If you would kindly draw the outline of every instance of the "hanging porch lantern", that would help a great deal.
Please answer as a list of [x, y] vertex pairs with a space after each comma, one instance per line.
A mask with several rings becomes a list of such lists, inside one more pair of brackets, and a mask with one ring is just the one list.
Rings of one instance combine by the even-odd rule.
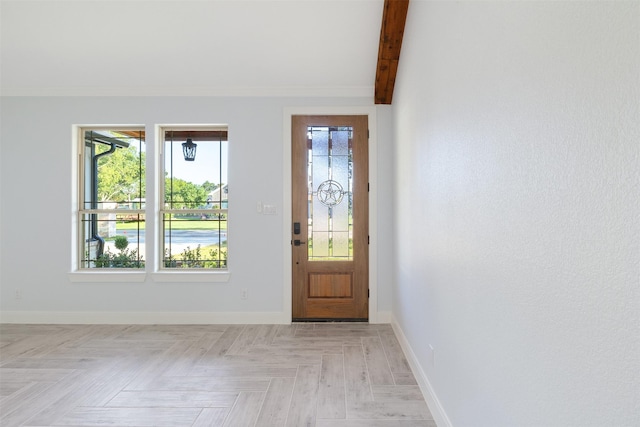
[[183, 153], [185, 162], [186, 161], [193, 161], [195, 160], [197, 144], [193, 143], [192, 139], [188, 138], [185, 143], [182, 144]]

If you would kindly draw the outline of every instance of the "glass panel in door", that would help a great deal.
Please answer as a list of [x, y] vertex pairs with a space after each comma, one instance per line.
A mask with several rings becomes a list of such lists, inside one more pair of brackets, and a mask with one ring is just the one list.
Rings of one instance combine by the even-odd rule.
[[309, 261], [353, 261], [353, 218], [352, 214], [353, 198], [353, 190], [352, 173], [353, 169], [352, 142], [353, 131], [351, 127], [308, 126], [307, 130], [308, 146], [308, 257]]

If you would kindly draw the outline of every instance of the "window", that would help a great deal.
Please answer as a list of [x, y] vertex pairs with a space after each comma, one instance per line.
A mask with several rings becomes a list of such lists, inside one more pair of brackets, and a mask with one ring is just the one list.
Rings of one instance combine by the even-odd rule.
[[[109, 275], [112, 280], [130, 280], [144, 271], [151, 260], [153, 269], [161, 273], [154, 278], [160, 281], [175, 280], [175, 275], [162, 273], [192, 271], [225, 273], [213, 279], [211, 275], [189, 274], [190, 280], [198, 281], [207, 280], [219, 281], [228, 278], [227, 259], [228, 183], [227, 176], [227, 158], [228, 146], [226, 126], [204, 127], [173, 127], [159, 128], [155, 170], [158, 177], [149, 193], [149, 205], [147, 205], [146, 166], [145, 130], [141, 127], [79, 127], [78, 132], [78, 167], [77, 171], [78, 199], [75, 221], [74, 272], [91, 272], [83, 275], [76, 274], [74, 280], [103, 280], [92, 272], [119, 271], [127, 270], [132, 274]], [[154, 238], [145, 239], [147, 215], [151, 215], [157, 230]]]
[[213, 127], [211, 128], [162, 128], [163, 141], [161, 158], [164, 179], [160, 180], [161, 191], [158, 199], [163, 201], [159, 218], [161, 249], [160, 269], [227, 269], [227, 219], [228, 199], [227, 158], [228, 144], [226, 127]]
[[135, 128], [80, 128], [79, 147], [80, 160], [79, 164], [78, 243], [78, 269], [137, 269], [145, 267], [144, 239], [145, 207], [145, 129]]

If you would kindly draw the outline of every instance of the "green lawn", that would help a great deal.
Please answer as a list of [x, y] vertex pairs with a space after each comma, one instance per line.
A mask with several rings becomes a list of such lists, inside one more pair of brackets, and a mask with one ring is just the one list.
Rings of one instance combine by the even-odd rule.
[[[173, 219], [170, 224], [173, 230], [179, 230], [183, 229], [194, 230], [216, 230], [220, 229], [227, 230], [227, 221], [225, 220], [220, 221], [214, 220], [191, 220]], [[118, 221], [116, 226], [118, 230], [136, 230], [138, 227], [138, 223], [134, 221], [129, 222], [123, 221]], [[140, 227], [144, 227], [144, 223], [140, 223]]]

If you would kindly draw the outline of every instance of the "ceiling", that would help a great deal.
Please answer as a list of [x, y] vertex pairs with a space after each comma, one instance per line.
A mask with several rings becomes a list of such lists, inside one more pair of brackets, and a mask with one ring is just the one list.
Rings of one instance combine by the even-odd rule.
[[384, 0], [109, 0], [58, 1], [2, 0], [0, 4], [1, 43], [0, 88], [2, 95], [122, 95], [319, 96], [354, 96], [373, 97]]

